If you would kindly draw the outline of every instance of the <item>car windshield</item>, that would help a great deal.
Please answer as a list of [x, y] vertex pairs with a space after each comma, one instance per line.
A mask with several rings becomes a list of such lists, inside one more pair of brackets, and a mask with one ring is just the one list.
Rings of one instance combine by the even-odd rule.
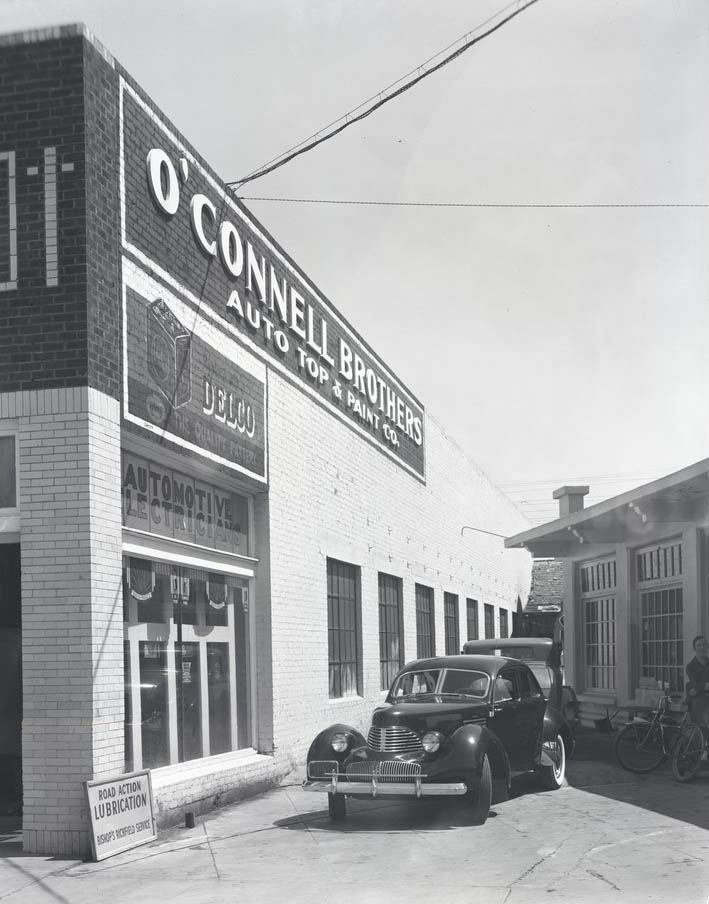
[[439, 681], [441, 673], [441, 669], [431, 669], [429, 670], [418, 670], [405, 672], [397, 678], [392, 688], [391, 693], [391, 697], [397, 697], [417, 695], [433, 693]]
[[435, 693], [443, 695], [468, 696], [480, 699], [486, 697], [490, 683], [490, 678], [486, 673], [467, 669], [431, 669], [429, 670], [414, 670], [403, 673], [396, 680], [391, 690], [392, 699]]

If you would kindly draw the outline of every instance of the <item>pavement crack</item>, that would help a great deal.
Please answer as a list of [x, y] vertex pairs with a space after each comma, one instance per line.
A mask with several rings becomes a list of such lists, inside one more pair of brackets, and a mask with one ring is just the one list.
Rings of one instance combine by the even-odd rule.
[[590, 868], [585, 871], [592, 876], [602, 881], [607, 884], [615, 890], [621, 891], [620, 887], [605, 877], [600, 873]]
[[291, 797], [289, 792], [286, 792], [286, 796], [290, 803], [295, 815], [300, 823], [306, 831], [308, 836], [313, 843], [320, 846], [320, 842], [316, 834], [313, 830], [307, 817], [312, 816], [312, 813], [304, 814], [300, 813]]
[[207, 831], [206, 825], [204, 823], [202, 827], [210, 854], [217, 880], [221, 880], [219, 869], [217, 864], [213, 848], [212, 847], [211, 839]]
[[542, 864], [557, 854], [557, 849], [553, 849], [545, 854], [536, 862], [524, 872], [516, 878], [516, 882], [521, 882]]

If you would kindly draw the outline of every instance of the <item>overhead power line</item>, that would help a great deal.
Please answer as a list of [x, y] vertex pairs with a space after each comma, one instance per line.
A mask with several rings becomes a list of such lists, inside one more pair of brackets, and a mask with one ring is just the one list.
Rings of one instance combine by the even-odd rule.
[[257, 196], [239, 196], [242, 201], [258, 201], [309, 204], [409, 207], [454, 208], [541, 209], [587, 209], [692, 208], [709, 208], [709, 203], [663, 203], [659, 202], [617, 203], [532, 203], [474, 202], [434, 202], [334, 199], [315, 199]]
[[[343, 131], [347, 127], [369, 116], [383, 105], [411, 88], [423, 79], [445, 66], [477, 43], [495, 32], [538, 0], [516, 0], [441, 51], [372, 97], [330, 124], [276, 157], [243, 178], [226, 184], [238, 187], [274, 171], [298, 156], [303, 154]], [[425, 68], [462, 40], [463, 45], [429, 68]], [[495, 23], [480, 34], [475, 32], [491, 23]], [[363, 107], [369, 107], [358, 113]], [[322, 134], [326, 129], [331, 131]]]

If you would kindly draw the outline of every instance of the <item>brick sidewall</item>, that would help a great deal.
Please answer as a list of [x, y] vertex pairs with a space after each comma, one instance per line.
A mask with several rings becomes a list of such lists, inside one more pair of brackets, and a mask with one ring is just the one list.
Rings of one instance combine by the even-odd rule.
[[[510, 628], [518, 594], [525, 600], [530, 586], [531, 558], [526, 551], [504, 550], [503, 539], [472, 531], [460, 532], [464, 525], [511, 535], [527, 526], [523, 516], [450, 439], [431, 417], [426, 417], [426, 485], [415, 479], [273, 372], [269, 375], [270, 473], [269, 506], [274, 749], [277, 764], [295, 765], [303, 761], [314, 732], [338, 720], [366, 728], [373, 706], [381, 702], [379, 652], [378, 572], [402, 578], [405, 660], [416, 658], [415, 583], [434, 588], [436, 652], [444, 653], [443, 591], [457, 594], [461, 643], [466, 639], [466, 597], [494, 605], [497, 626], [500, 607], [508, 610]], [[330, 556], [361, 568], [363, 696], [332, 700], [328, 696], [328, 638], [326, 560]]]

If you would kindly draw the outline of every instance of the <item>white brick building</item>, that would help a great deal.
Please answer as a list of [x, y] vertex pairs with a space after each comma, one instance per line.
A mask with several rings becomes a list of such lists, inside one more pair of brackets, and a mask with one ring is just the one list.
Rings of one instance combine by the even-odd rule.
[[[2, 701], [6, 748], [0, 751], [5, 776], [22, 761], [24, 848], [33, 852], [87, 853], [89, 825], [83, 782], [149, 768], [161, 824], [267, 786], [303, 762], [314, 733], [336, 720], [364, 727], [393, 670], [419, 654], [456, 652], [467, 637], [510, 632], [518, 596], [527, 599], [532, 557], [524, 550], [505, 550], [502, 538], [526, 528], [525, 519], [450, 439], [420, 403], [190, 147], [120, 67], [81, 27], [0, 40], [3, 142], [0, 242], [11, 251], [6, 272], [0, 272], [0, 311], [11, 325], [2, 350], [14, 363], [0, 374], [0, 568], [6, 590], [0, 597], [0, 642], [21, 652], [22, 688]], [[17, 101], [26, 95], [39, 105], [31, 140], [25, 137]], [[59, 96], [37, 79], [39, 71], [65, 74]], [[17, 661], [7, 658], [5, 686], [17, 675]], [[57, 331], [70, 337], [58, 351]]]

